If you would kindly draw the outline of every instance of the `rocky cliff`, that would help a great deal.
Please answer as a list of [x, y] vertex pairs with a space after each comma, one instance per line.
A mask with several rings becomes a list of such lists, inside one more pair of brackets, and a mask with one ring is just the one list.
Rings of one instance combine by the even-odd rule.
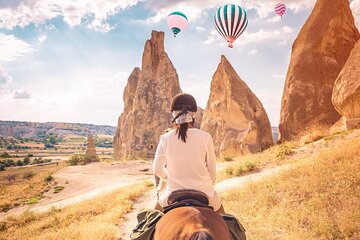
[[349, 130], [352, 128], [360, 127], [360, 65], [360, 41], [358, 41], [351, 53], [349, 58], [344, 67], [340, 73], [337, 79], [333, 90], [332, 101], [337, 111], [344, 117], [345, 124], [345, 129]]
[[267, 115], [261, 103], [255, 95], [238, 75], [226, 58], [222, 55], [221, 61], [213, 77], [211, 84], [211, 93], [204, 114], [201, 129], [210, 133], [213, 137], [216, 154], [220, 157], [232, 157], [254, 152], [261, 151], [273, 143], [270, 123]]
[[123, 96], [124, 106], [124, 110], [119, 119], [116, 133], [113, 141], [114, 151], [114, 158], [117, 160], [141, 157], [153, 157], [159, 137], [166, 129], [172, 126], [172, 116], [170, 112], [170, 106], [172, 98], [177, 94], [181, 92], [177, 72], [164, 49], [164, 33], [153, 31], [151, 35], [151, 39], [146, 41], [142, 59], [142, 65], [141, 70], [135, 67], [129, 78]]
[[339, 120], [340, 116], [332, 104], [331, 99], [334, 83], [349, 56], [350, 52], [359, 38], [359, 33], [355, 26], [353, 17], [350, 9], [348, 0], [318, 0], [310, 16], [301, 30], [293, 46], [292, 50], [291, 59], [286, 79], [282, 101], [281, 117], [279, 127], [280, 139], [287, 140], [292, 138], [305, 129], [313, 125], [322, 124], [332, 125]]

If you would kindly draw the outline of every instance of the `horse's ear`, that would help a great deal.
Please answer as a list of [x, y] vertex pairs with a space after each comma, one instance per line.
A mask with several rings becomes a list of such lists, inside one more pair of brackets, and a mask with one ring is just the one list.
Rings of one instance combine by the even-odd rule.
[[214, 240], [211, 234], [207, 231], [199, 231], [197, 232], [196, 232], [191, 236], [189, 240]]

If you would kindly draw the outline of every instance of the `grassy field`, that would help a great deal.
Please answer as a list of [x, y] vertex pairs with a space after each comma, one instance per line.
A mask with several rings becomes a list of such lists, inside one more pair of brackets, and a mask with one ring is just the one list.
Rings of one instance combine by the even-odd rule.
[[254, 154], [250, 154], [232, 159], [228, 158], [223, 159], [223, 160], [231, 162], [224, 170], [218, 172], [218, 182], [230, 178], [250, 174], [251, 172], [258, 171], [264, 168], [270, 168], [289, 163], [293, 163], [299, 160], [296, 158], [292, 157], [292, 155], [296, 154], [298, 148], [318, 140], [323, 139], [325, 140], [324, 148], [329, 143], [333, 141], [337, 141], [345, 138], [352, 131], [340, 132], [334, 133], [329, 135], [328, 131], [321, 126], [317, 130], [313, 127], [310, 133], [303, 135], [292, 141], [284, 142], [283, 143], [274, 145], [268, 149], [262, 152]]
[[[66, 160], [70, 157], [75, 154], [84, 154], [86, 150], [86, 138], [79, 136], [68, 136], [60, 142], [56, 143], [53, 148], [45, 148], [44, 143], [32, 141], [23, 142], [25, 141], [15, 140], [17, 144], [12, 144], [17, 146], [19, 149], [12, 149], [0, 148], [0, 154], [5, 152], [11, 155], [13, 157], [7, 159], [17, 160], [21, 160], [30, 154], [34, 155], [31, 159], [42, 157], [41, 158], [45, 159], [50, 159], [54, 161], [61, 161]], [[97, 147], [96, 149], [100, 159], [105, 159], [112, 158], [113, 148], [101, 147]], [[97, 137], [98, 141], [111, 141], [111, 137], [106, 135], [102, 135]]]
[[[36, 203], [42, 196], [45, 192], [50, 190], [56, 183], [52, 181], [49, 177], [51, 174], [68, 165], [64, 162], [50, 165], [38, 166], [29, 166], [23, 167], [9, 168], [4, 171], [0, 171], [0, 211], [6, 211], [12, 208], [20, 205]], [[8, 177], [12, 175], [15, 176], [15, 180], [11, 180], [9, 183]]]
[[20, 217], [10, 217], [5, 221], [0, 223], [0, 239], [3, 240], [25, 240], [29, 239], [36, 240], [49, 240], [56, 239], [71, 240], [75, 239], [80, 240], [98, 239], [105, 240], [109, 240], [118, 239], [120, 234], [118, 225], [122, 222], [124, 214], [130, 210], [134, 201], [153, 186], [150, 183], [147, 182], [123, 188], [105, 195], [60, 209], [53, 209], [44, 213], [25, 212]]
[[352, 139], [344, 139], [341, 145], [324, 148], [303, 161], [298, 167], [275, 177], [269, 178], [261, 182], [257, 182], [244, 188], [231, 191], [222, 195], [224, 204], [226, 210], [236, 215], [247, 229], [248, 239], [285, 239], [289, 240], [296, 239], [360, 239], [360, 135]]

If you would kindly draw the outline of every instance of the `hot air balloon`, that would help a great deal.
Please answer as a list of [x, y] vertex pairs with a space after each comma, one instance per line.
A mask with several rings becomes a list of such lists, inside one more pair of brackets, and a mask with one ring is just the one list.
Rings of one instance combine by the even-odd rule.
[[248, 24], [247, 14], [245, 10], [239, 6], [234, 4], [228, 4], [220, 7], [214, 15], [215, 28], [224, 39], [228, 41], [228, 46], [233, 49], [233, 42], [243, 33], [246, 28]]
[[180, 12], [173, 12], [168, 15], [167, 20], [168, 27], [171, 29], [174, 34], [174, 37], [183, 30], [185, 29], [188, 23], [188, 19], [187, 19], [186, 15]]
[[281, 3], [278, 3], [275, 7], [275, 13], [280, 16], [281, 16], [281, 19], [286, 10], [286, 8], [285, 4]]

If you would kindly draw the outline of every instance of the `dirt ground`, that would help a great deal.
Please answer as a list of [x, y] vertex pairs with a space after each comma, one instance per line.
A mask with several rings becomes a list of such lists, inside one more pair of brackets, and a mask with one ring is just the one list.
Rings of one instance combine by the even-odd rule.
[[56, 194], [50, 191], [39, 203], [31, 206], [24, 206], [12, 209], [5, 213], [0, 213], [0, 220], [8, 216], [15, 214], [19, 214], [27, 210], [36, 211], [45, 211], [53, 207], [60, 208], [70, 204], [82, 201], [114, 190], [124, 186], [133, 184], [141, 181], [152, 180], [151, 162], [147, 161], [132, 161], [125, 163], [115, 163], [111, 164], [107, 163], [94, 163], [83, 166], [72, 166], [66, 167], [55, 173], [53, 176], [58, 185], [63, 186], [64, 190]]

